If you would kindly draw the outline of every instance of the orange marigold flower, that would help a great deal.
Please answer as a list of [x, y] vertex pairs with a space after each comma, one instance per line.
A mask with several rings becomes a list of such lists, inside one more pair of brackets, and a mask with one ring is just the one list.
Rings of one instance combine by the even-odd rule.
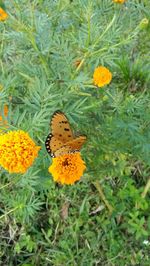
[[53, 175], [54, 181], [58, 182], [58, 183], [70, 185], [76, 183], [74, 182], [80, 180], [81, 175], [82, 177], [83, 172], [86, 168], [84, 161], [83, 161], [79, 152], [77, 152], [75, 153], [65, 154], [55, 158], [52, 158], [52, 164], [49, 168], [49, 172]]
[[112, 79], [112, 74], [106, 67], [100, 66], [96, 68], [93, 75], [94, 83], [96, 86], [101, 87], [102, 87], [110, 83]]
[[34, 160], [37, 156], [40, 148], [39, 146], [36, 146], [32, 139], [29, 137], [28, 133], [25, 132], [21, 130], [17, 130], [19, 131], [11, 131], [7, 133], [0, 136], [0, 165], [5, 169], [9, 171], [9, 173], [25, 173], [27, 169], [31, 166]]
[[5, 21], [7, 19], [8, 15], [0, 6], [0, 21]]
[[121, 4], [125, 2], [127, 0], [113, 0], [114, 3], [121, 3]]

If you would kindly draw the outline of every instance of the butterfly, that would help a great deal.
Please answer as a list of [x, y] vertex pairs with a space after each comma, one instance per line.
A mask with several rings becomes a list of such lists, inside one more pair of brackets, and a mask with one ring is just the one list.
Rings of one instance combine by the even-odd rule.
[[47, 136], [45, 143], [46, 149], [48, 153], [49, 153], [51, 157], [57, 157], [66, 154], [73, 153], [79, 151], [86, 140], [86, 136], [85, 135], [81, 135], [77, 137], [75, 137], [73, 133], [68, 120], [64, 113], [60, 111], [56, 111], [52, 116], [51, 122], [50, 125], [51, 129], [51, 133]]

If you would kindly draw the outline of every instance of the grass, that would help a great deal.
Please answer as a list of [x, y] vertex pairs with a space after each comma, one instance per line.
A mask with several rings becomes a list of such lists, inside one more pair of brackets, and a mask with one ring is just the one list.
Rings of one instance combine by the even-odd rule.
[[[114, 4], [112, 0], [98, 1], [78, 0], [46, 1], [42, 0], [30, 1], [6, 1], [3, 6], [10, 17], [4, 22], [0, 22], [0, 104], [2, 117], [4, 117], [3, 108], [6, 104], [9, 109], [5, 131], [21, 129], [29, 133], [30, 137], [41, 147], [38, 157], [26, 173], [22, 174], [10, 174], [1, 167], [0, 191], [0, 265], [12, 265], [29, 266], [38, 265], [72, 266], [150, 266], [150, 243], [149, 188], [150, 150], [149, 140], [150, 136], [150, 96], [149, 92], [150, 80], [149, 46], [150, 26], [150, 1], [129, 0], [124, 4]], [[87, 168], [81, 180], [72, 186], [62, 186], [54, 182], [48, 170], [52, 160], [46, 151], [44, 143], [47, 135], [50, 131], [49, 121], [53, 113], [59, 109], [65, 113], [75, 131], [87, 135], [87, 141], [81, 152]], [[95, 68], [102, 64], [111, 71], [113, 78], [110, 84], [102, 88], [96, 88], [93, 83], [93, 73]], [[146, 17], [147, 23], [142, 22]]]

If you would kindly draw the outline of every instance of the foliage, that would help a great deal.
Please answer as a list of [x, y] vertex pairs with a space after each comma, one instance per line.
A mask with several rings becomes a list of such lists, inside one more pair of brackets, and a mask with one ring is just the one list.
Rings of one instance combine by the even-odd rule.
[[[112, 0], [98, 1], [78, 0], [74, 1], [68, 0], [47, 1], [43, 0], [29, 1], [9, 1], [5, 0], [5, 9], [9, 16], [6, 21], [0, 23], [0, 84], [0, 104], [2, 117], [4, 104], [9, 106], [8, 119], [6, 131], [20, 129], [26, 131], [41, 149], [38, 156], [33, 165], [25, 174], [10, 174], [1, 168], [0, 191], [0, 264], [28, 266], [39, 265], [70, 266], [83, 265], [124, 266], [134, 265], [146, 266], [150, 265], [150, 236], [149, 195], [142, 196], [143, 191], [149, 177], [150, 161], [150, 98], [149, 91], [150, 79], [149, 45], [150, 21], [145, 28], [140, 26], [143, 18], [150, 20], [149, 1], [129, 0], [124, 4], [114, 4]], [[48, 171], [51, 160], [45, 149], [44, 143], [49, 131], [49, 121], [52, 114], [58, 109], [64, 112], [75, 130], [87, 135], [88, 140], [82, 151], [82, 156], [86, 162], [87, 169], [81, 181], [72, 186], [61, 186], [54, 183]], [[111, 84], [102, 88], [97, 88], [93, 83], [93, 71], [100, 65], [107, 67], [111, 72], [113, 77]], [[94, 184], [96, 180], [103, 191], [100, 193]], [[113, 209], [113, 213], [109, 212], [109, 204]]]

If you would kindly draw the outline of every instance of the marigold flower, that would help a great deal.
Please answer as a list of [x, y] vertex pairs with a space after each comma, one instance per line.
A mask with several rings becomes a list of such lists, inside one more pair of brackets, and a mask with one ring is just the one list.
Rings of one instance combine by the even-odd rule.
[[113, 0], [114, 3], [120, 3], [121, 4], [125, 2], [127, 0]]
[[49, 172], [53, 175], [54, 181], [59, 182], [57, 183], [65, 184], [70, 185], [68, 184], [73, 184], [77, 181], [80, 180], [81, 175], [82, 177], [83, 172], [86, 168], [85, 164], [81, 157], [79, 152], [77, 152], [75, 153], [65, 154], [61, 156], [54, 158], [52, 158], [52, 165], [48, 168]]
[[0, 21], [5, 21], [7, 19], [8, 15], [0, 6]]
[[96, 86], [101, 87], [102, 87], [110, 83], [112, 79], [112, 74], [106, 67], [100, 66], [96, 68], [93, 75], [94, 83]]
[[28, 133], [25, 132], [21, 130], [17, 130], [19, 131], [11, 131], [7, 133], [0, 136], [0, 165], [10, 173], [25, 173], [27, 169], [31, 166], [35, 158], [37, 157], [40, 147], [35, 145], [35, 144], [31, 138], [29, 137]]

